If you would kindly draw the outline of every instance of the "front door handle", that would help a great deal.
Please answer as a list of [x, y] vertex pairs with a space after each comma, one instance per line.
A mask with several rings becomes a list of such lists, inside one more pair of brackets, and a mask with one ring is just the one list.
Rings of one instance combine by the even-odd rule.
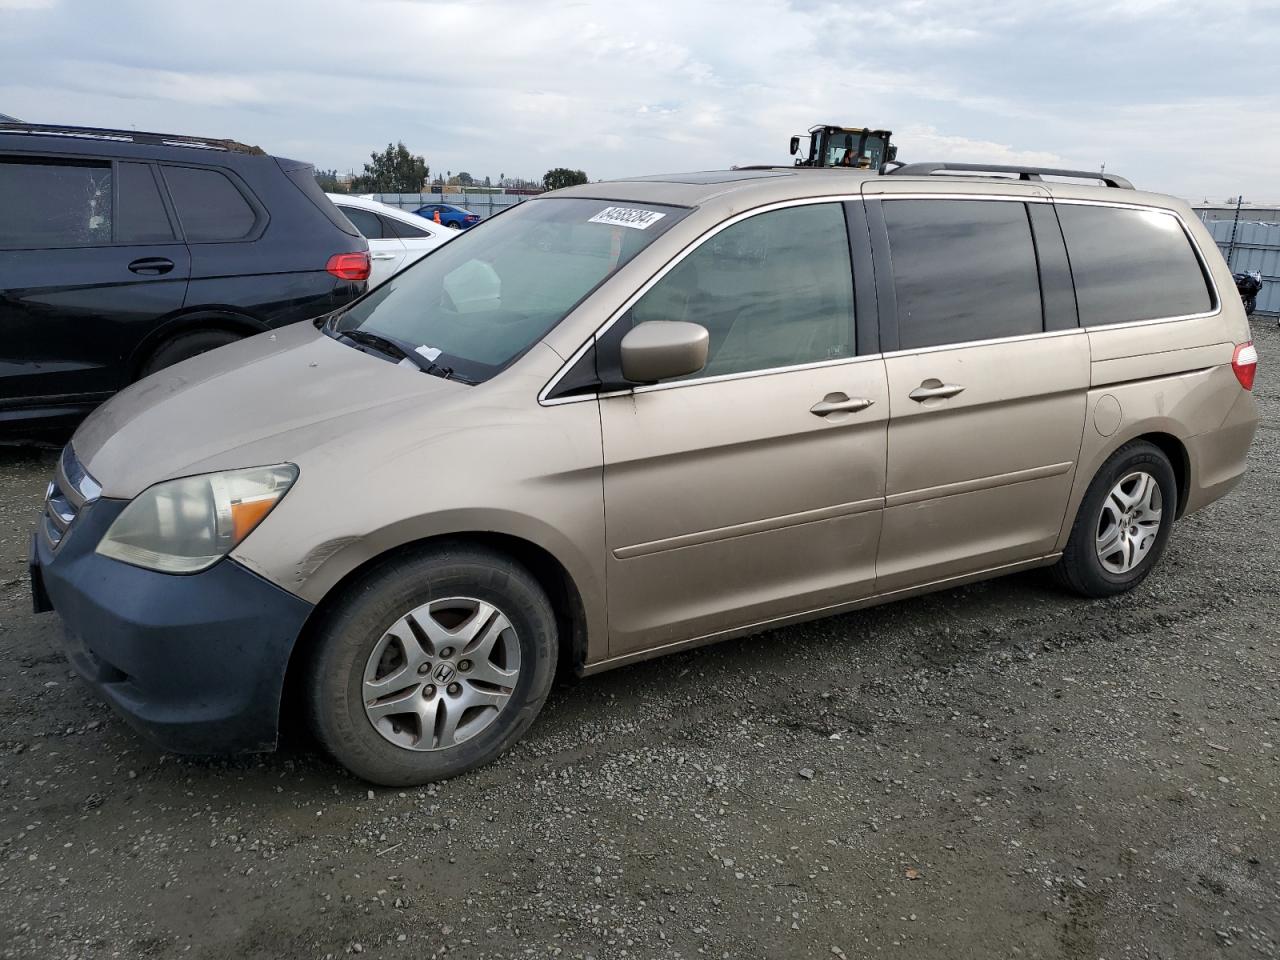
[[909, 396], [913, 401], [922, 402], [936, 398], [948, 398], [956, 396], [965, 389], [962, 385], [943, 383], [933, 377], [924, 381], [921, 385], [910, 392]]
[[810, 408], [810, 412], [817, 416], [824, 417], [839, 413], [857, 412], [871, 406], [875, 401], [869, 398], [849, 398], [845, 393], [834, 393], [826, 395], [823, 400], [816, 403]]
[[150, 276], [166, 274], [174, 269], [175, 264], [172, 260], [162, 257], [150, 257], [135, 260], [128, 264], [128, 269], [136, 274]]

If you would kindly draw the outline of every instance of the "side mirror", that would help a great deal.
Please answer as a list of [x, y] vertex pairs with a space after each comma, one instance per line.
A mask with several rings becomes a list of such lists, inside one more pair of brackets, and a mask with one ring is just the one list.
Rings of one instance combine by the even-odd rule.
[[626, 380], [636, 383], [650, 383], [685, 376], [700, 371], [706, 365], [709, 345], [709, 334], [706, 328], [694, 323], [679, 321], [647, 321], [639, 324], [625, 335], [620, 344], [621, 372]]
[[790, 154], [794, 156], [799, 152], [800, 140], [799, 136], [792, 136], [790, 139]]

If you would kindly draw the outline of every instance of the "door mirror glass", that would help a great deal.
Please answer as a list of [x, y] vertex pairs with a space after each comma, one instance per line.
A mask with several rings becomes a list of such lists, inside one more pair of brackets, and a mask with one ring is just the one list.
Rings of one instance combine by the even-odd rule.
[[622, 374], [627, 380], [636, 383], [649, 383], [686, 376], [702, 370], [708, 360], [709, 334], [706, 328], [698, 324], [681, 321], [648, 321], [637, 325], [625, 335], [620, 344]]
[[800, 139], [799, 136], [792, 136], [790, 139], [790, 154], [794, 156], [799, 152]]

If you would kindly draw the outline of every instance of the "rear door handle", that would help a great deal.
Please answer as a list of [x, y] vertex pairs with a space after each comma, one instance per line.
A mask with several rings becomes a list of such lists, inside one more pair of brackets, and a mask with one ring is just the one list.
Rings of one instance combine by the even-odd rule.
[[384, 253], [371, 253], [371, 260], [378, 260], [395, 259], [399, 254], [391, 252]]
[[817, 416], [825, 417], [836, 413], [857, 412], [872, 406], [875, 401], [869, 398], [850, 398], [844, 393], [829, 394], [810, 408], [810, 412]]
[[165, 274], [173, 270], [175, 265], [172, 260], [162, 257], [139, 258], [128, 264], [128, 269], [136, 274], [152, 276]]
[[956, 384], [943, 383], [936, 379], [932, 378], [924, 381], [921, 385], [910, 392], [909, 396], [913, 401], [922, 402], [935, 398], [949, 398], [957, 395], [964, 391], [964, 386]]

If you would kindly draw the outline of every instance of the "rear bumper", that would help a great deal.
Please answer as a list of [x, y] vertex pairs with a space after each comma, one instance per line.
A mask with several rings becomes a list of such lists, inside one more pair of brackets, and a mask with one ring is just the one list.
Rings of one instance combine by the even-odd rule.
[[1189, 439], [1186, 444], [1190, 461], [1193, 466], [1193, 479], [1184, 515], [1197, 511], [1229, 493], [1240, 481], [1246, 468], [1247, 458], [1258, 424], [1258, 415], [1256, 401], [1250, 392], [1242, 391], [1220, 428]]
[[311, 605], [226, 559], [200, 574], [176, 576], [145, 570], [98, 555], [93, 551], [106, 529], [126, 504], [122, 501], [101, 500], [85, 506], [55, 552], [39, 530], [32, 537], [32, 584], [37, 607], [45, 599], [64, 621], [65, 651], [75, 670], [135, 728], [166, 749], [187, 753], [223, 753], [274, 749], [277, 740], [282, 689], [288, 660]]

